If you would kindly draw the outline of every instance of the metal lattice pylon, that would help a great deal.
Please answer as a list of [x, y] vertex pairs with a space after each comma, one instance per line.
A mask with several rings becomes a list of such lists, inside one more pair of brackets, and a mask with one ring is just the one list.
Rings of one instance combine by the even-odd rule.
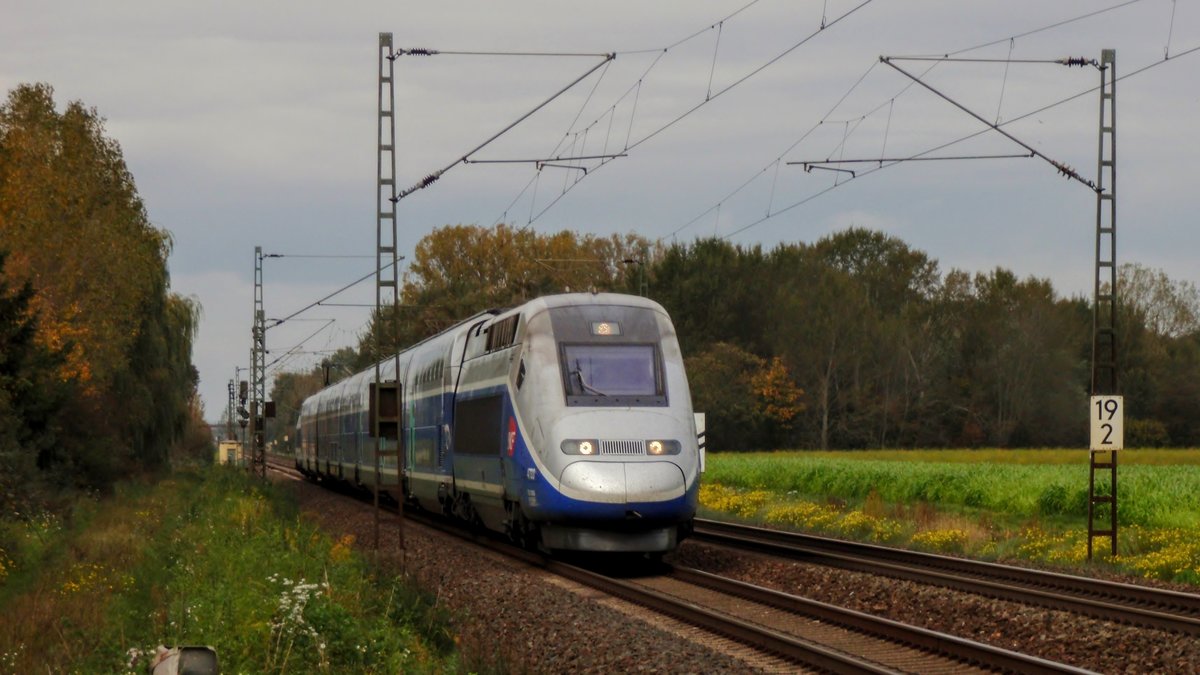
[[262, 272], [263, 256], [261, 246], [255, 246], [254, 306], [252, 337], [250, 387], [250, 411], [249, 427], [251, 463], [249, 468], [256, 475], [264, 479], [266, 470], [264, 437], [265, 379], [265, 323], [263, 305], [263, 285]]
[[[397, 334], [399, 302], [395, 159], [394, 62], [391, 33], [379, 33], [378, 73], [376, 293], [375, 314], [375, 370], [374, 385], [371, 389], [372, 407], [371, 433], [375, 440], [374, 497], [375, 506], [374, 545], [378, 550], [380, 538], [380, 491], [390, 486], [399, 503], [398, 547], [401, 552], [405, 549], [403, 520], [404, 482], [400, 416], [402, 412], [402, 390], [397, 381], [400, 377], [398, 347], [384, 342]], [[382, 380], [384, 360], [390, 356], [393, 361], [394, 380], [386, 383]], [[382, 476], [385, 470], [394, 470], [395, 482], [385, 486]]]
[[[1098, 153], [1094, 300], [1091, 392], [1093, 396], [1118, 394], [1116, 321], [1118, 296], [1116, 250], [1116, 95], [1115, 50], [1104, 49], [1100, 64], [1099, 148]], [[1117, 554], [1117, 451], [1090, 451], [1088, 526], [1088, 559], [1092, 559], [1094, 538], [1109, 536], [1112, 556]], [[1106, 494], [1096, 494], [1096, 475], [1105, 470], [1109, 471], [1109, 488]], [[1097, 505], [1109, 505], [1107, 527], [1097, 527]]]

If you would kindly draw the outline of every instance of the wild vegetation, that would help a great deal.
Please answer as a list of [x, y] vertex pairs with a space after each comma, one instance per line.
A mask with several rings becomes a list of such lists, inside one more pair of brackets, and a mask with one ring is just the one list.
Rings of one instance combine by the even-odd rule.
[[[809, 244], [783, 244], [770, 251], [711, 240], [673, 246], [651, 268], [650, 294], [672, 313], [683, 345], [696, 409], [707, 412], [710, 447], [720, 450], [792, 448], [1051, 447], [1086, 443], [1085, 406], [1090, 383], [1091, 317], [1089, 298], [1061, 298], [1046, 279], [1020, 279], [1002, 267], [986, 273], [940, 272], [936, 261], [892, 236], [852, 228]], [[1170, 280], [1161, 273], [1131, 264], [1122, 266], [1118, 283], [1123, 299], [1118, 320], [1122, 391], [1126, 397], [1127, 443], [1144, 446], [1200, 444], [1200, 388], [1200, 295], [1194, 285]], [[795, 416], [785, 423], [769, 417], [753, 382], [757, 363], [779, 357], [793, 385], [802, 391]]]
[[[1088, 472], [1083, 450], [991, 451], [710, 453], [700, 503], [710, 514], [836, 536], [995, 559], [1016, 559], [1077, 567], [1086, 560]], [[1132, 450], [1123, 452], [1121, 461], [1118, 557], [1108, 558], [1108, 539], [1097, 540], [1095, 556], [1113, 567], [1146, 577], [1200, 583], [1200, 459], [1200, 451], [1158, 451], [1143, 459]]]
[[9, 505], [41, 478], [52, 477], [51, 484], [102, 487], [121, 474], [166, 466], [172, 447], [206, 454], [209, 441], [195, 389], [197, 374], [190, 361], [199, 313], [198, 304], [171, 292], [166, 260], [171, 248], [170, 234], [152, 225], [116, 141], [105, 135], [103, 120], [95, 110], [73, 101], [59, 113], [48, 84], [17, 86], [0, 107], [0, 493]]
[[[707, 412], [709, 447], [723, 450], [1080, 446], [1086, 442], [1086, 402], [1090, 386], [1091, 298], [1061, 296], [1046, 279], [1019, 278], [1002, 267], [982, 273], [940, 269], [937, 261], [892, 236], [853, 228], [808, 244], [784, 243], [768, 251], [713, 239], [663, 246], [632, 236], [608, 238], [459, 225], [437, 229], [421, 241], [403, 286], [403, 309], [394, 331], [391, 317], [377, 318], [348, 363], [352, 368], [369, 366], [374, 355], [408, 345], [486, 307], [510, 306], [543, 293], [592, 288], [637, 294], [643, 287], [672, 314], [684, 352], [695, 409]], [[1119, 270], [1120, 389], [1126, 398], [1126, 441], [1130, 446], [1200, 446], [1200, 290], [1134, 263]]]
[[376, 576], [354, 547], [353, 537], [331, 538], [299, 515], [291, 497], [234, 469], [212, 466], [202, 472], [177, 472], [159, 482], [122, 482], [109, 500], [85, 499], [64, 517], [45, 512], [30, 514], [22, 523], [5, 522], [0, 530], [8, 547], [0, 559], [0, 668], [7, 672], [143, 672], [158, 645], [208, 645], [216, 647], [223, 671], [291, 673], [455, 672], [455, 644], [446, 619], [427, 596], [396, 578]]

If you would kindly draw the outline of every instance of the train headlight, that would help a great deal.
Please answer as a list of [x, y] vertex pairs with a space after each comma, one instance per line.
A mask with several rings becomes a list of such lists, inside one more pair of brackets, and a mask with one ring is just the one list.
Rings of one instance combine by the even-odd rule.
[[647, 452], [651, 455], [675, 455], [680, 453], [681, 449], [681, 445], [678, 441], [672, 440], [651, 440], [647, 442]]
[[598, 450], [598, 442], [594, 440], [564, 440], [560, 446], [563, 452], [567, 454], [580, 455], [595, 455]]

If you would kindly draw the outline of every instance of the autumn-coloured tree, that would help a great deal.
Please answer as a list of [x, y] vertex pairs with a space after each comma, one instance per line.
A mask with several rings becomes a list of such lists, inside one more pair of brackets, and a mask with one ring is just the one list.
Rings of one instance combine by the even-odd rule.
[[592, 290], [636, 293], [643, 256], [649, 250], [648, 242], [634, 235], [601, 237], [564, 231], [544, 235], [528, 229], [515, 229], [502, 224], [492, 228], [469, 225], [446, 226], [433, 231], [418, 243], [413, 260], [404, 276], [401, 306], [396, 322], [398, 333], [392, 329], [392, 316], [374, 317], [367, 332], [360, 339], [361, 366], [438, 332], [482, 310], [512, 306], [546, 294]]
[[804, 392], [794, 382], [791, 374], [781, 358], [776, 355], [764, 368], [752, 375], [751, 382], [755, 394], [761, 402], [763, 416], [784, 430], [790, 430], [798, 415], [806, 409], [803, 400]]
[[104, 134], [104, 121], [95, 110], [73, 101], [58, 113], [49, 84], [19, 85], [0, 107], [0, 247], [11, 251], [10, 275], [19, 282], [28, 282], [35, 291], [29, 304], [39, 318], [36, 340], [46, 348], [65, 355], [57, 367], [59, 379], [74, 383], [63, 419], [82, 442], [78, 448], [60, 444], [46, 463], [68, 468], [85, 482], [101, 483], [134, 467], [160, 465], [167, 461], [167, 446], [181, 435], [193, 405], [197, 376], [190, 359], [199, 309], [195, 302], [171, 293], [166, 263], [171, 244], [170, 235], [150, 222], [117, 142]]

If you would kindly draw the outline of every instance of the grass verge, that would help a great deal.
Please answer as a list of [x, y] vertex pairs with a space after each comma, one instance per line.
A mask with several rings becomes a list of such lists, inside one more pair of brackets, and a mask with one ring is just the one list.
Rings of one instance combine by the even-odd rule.
[[377, 576], [353, 548], [353, 537], [333, 540], [301, 517], [288, 496], [233, 469], [214, 467], [201, 472], [176, 474], [155, 483], [125, 483], [111, 499], [82, 501], [66, 519], [48, 515], [4, 518], [0, 526], [0, 669], [15, 672], [145, 672], [146, 661], [158, 644], [215, 646], [224, 672], [445, 672], [458, 670], [458, 658], [448, 621], [421, 592], [392, 577]]

